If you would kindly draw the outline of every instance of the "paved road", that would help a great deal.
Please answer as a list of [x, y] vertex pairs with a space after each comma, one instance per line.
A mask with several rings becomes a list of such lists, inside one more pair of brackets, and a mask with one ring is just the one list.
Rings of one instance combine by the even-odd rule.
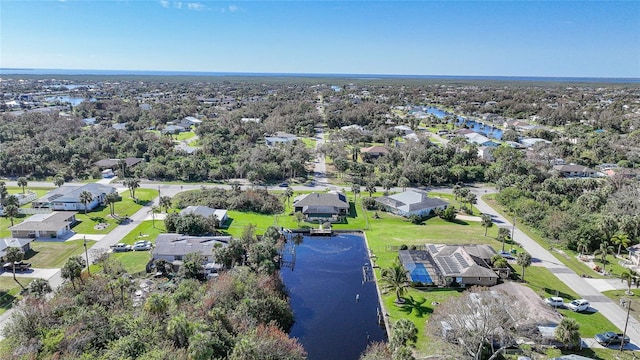
[[[541, 246], [527, 235], [521, 231], [516, 226], [515, 229], [513, 239], [523, 247], [533, 258], [537, 259], [548, 269], [575, 292], [590, 302], [591, 306], [602, 314], [622, 331], [624, 328], [627, 317], [626, 310], [616, 303], [600, 293], [600, 291], [593, 285], [603, 280], [595, 279], [584, 279], [559, 261], [546, 249]], [[477, 194], [478, 198], [476, 206], [480, 212], [490, 214], [493, 218], [495, 223], [502, 227], [513, 228], [513, 224], [500, 215], [479, 197], [487, 192], [495, 192], [495, 190], [487, 188], [476, 188], [472, 191]], [[640, 342], [640, 323], [630, 316], [627, 330], [627, 334], [637, 350]], [[621, 283], [616, 278], [615, 283]], [[607, 331], [614, 329], [601, 329]]]

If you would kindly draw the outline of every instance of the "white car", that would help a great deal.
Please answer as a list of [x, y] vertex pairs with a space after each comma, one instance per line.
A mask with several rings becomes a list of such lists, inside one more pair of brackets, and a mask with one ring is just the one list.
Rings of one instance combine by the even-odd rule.
[[549, 297], [551, 298], [546, 298], [545, 301], [547, 304], [553, 307], [563, 307], [564, 305], [564, 303], [563, 298], [559, 297]]
[[575, 312], [579, 312], [586, 311], [590, 306], [589, 302], [587, 300], [583, 299], [578, 299], [570, 302], [571, 303], [566, 304], [566, 307]]
[[133, 250], [136, 251], [145, 251], [150, 250], [152, 246], [151, 242], [147, 241], [137, 241], [133, 246]]
[[132, 246], [127, 244], [121, 243], [119, 243], [113, 246], [113, 252], [125, 252], [130, 251], [132, 250]]

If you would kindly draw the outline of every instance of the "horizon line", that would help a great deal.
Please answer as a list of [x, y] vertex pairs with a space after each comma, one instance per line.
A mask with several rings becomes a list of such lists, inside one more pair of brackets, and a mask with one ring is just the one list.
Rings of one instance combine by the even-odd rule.
[[[81, 69], [59, 68], [37, 68], [15, 67], [0, 67], [0, 75], [31, 75], [28, 73], [17, 73], [17, 71], [34, 72], [40, 72], [36, 75], [140, 75], [173, 76], [178, 75], [197, 76], [216, 75], [220, 76], [230, 75], [279, 76], [306, 76], [319, 77], [323, 76], [336, 77], [376, 77], [399, 78], [437, 78], [448, 79], [463, 78], [511, 79], [599, 79], [640, 81], [640, 77], [583, 76], [565, 76], [533, 75], [450, 75], [422, 74], [393, 74], [371, 73], [324, 73], [320, 72], [314, 73], [280, 72], [256, 72], [248, 71], [244, 72], [234, 71], [202, 71], [198, 70], [194, 71], [186, 70], [137, 70], [115, 69]], [[11, 71], [11, 74], [1, 73], [4, 71]], [[53, 71], [56, 73], [46, 73], [43, 71]], [[62, 73], [66, 71], [74, 73]]]

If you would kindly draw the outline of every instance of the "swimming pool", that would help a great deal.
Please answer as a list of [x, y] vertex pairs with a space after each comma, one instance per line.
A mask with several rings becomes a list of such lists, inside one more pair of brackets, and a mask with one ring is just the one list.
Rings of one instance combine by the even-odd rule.
[[433, 283], [433, 282], [427, 270], [424, 266], [424, 265], [420, 263], [415, 263], [417, 264], [412, 264], [416, 267], [414, 269], [410, 270], [410, 275], [413, 282], [429, 283]]

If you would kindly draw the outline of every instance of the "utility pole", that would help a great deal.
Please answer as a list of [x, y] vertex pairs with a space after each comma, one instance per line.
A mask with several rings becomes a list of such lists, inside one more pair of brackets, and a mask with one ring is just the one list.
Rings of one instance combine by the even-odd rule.
[[511, 238], [511, 250], [513, 250], [513, 246], [515, 239], [514, 241], [514, 237], [516, 222], [516, 215], [514, 215], [512, 227]]
[[625, 303], [625, 304], [627, 307], [627, 311], [625, 324], [623, 334], [622, 341], [621, 339], [620, 351], [622, 352], [624, 348], [625, 343], [624, 338], [625, 340], [626, 334], [630, 313], [631, 304], [631, 300], [629, 297]]
[[89, 257], [88, 259], [87, 243], [86, 236], [83, 236], [83, 240], [85, 252], [86, 261], [87, 271], [89, 276], [91, 275], [90, 270]]

